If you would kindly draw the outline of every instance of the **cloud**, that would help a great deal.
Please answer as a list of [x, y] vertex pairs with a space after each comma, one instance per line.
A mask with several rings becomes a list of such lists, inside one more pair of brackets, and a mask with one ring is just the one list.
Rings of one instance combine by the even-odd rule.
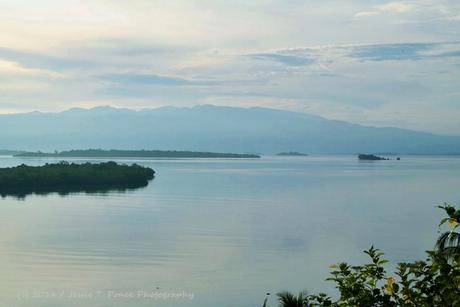
[[381, 14], [382, 13], [405, 13], [410, 11], [414, 9], [414, 5], [401, 2], [390, 2], [385, 4], [374, 6], [374, 10], [368, 11], [362, 11], [358, 12], [353, 16], [358, 17], [369, 17]]
[[311, 73], [316, 72], [320, 75], [325, 76], [341, 76], [327, 68], [330, 65], [348, 61], [351, 59], [357, 59], [361, 61], [385, 61], [430, 60], [438, 58], [456, 57], [460, 57], [460, 42], [452, 42], [414, 43], [365, 44], [349, 45], [313, 46], [306, 48], [297, 48], [283, 49], [273, 52], [251, 54], [250, 57], [260, 60], [268, 60], [289, 66], [303, 67]]
[[286, 54], [272, 53], [259, 53], [257, 54], [251, 54], [250, 56], [257, 59], [261, 59], [265, 60], [266, 59], [290, 66], [300, 66], [309, 64], [313, 63], [313, 59], [305, 57], [306, 56], [299, 56]]
[[460, 57], [460, 50], [456, 51], [454, 51], [442, 53], [434, 55], [432, 56], [435, 57]]
[[460, 15], [453, 15], [455, 16], [450, 16], [446, 17], [446, 20], [453, 21], [460, 21]]
[[195, 82], [180, 78], [176, 77], [161, 76], [154, 74], [130, 74], [126, 73], [122, 74], [113, 74], [105, 75], [101, 76], [101, 79], [121, 84], [126, 84], [149, 85], [154, 85], [175, 86], [190, 85], [195, 84]]
[[450, 43], [409, 43], [387, 44], [364, 45], [351, 47], [349, 48], [350, 56], [361, 60], [372, 61], [386, 61], [391, 60], [395, 61], [410, 60], [427, 60], [446, 57], [460, 57], [460, 42], [452, 42]]
[[11, 75], [34, 76], [38, 76], [56, 78], [61, 78], [65, 77], [63, 74], [48, 70], [42, 69], [27, 68], [13, 61], [11, 61], [0, 59], [0, 75]]
[[382, 61], [389, 60], [415, 60], [420, 59], [421, 55], [419, 53], [422, 51], [430, 50], [433, 46], [433, 44], [415, 43], [402, 43], [400, 44], [383, 44], [358, 46], [350, 48], [350, 52], [352, 57], [361, 59], [362, 60]]
[[353, 16], [358, 17], [368, 17], [378, 15], [378, 12], [376, 11], [362, 11], [357, 13]]
[[47, 69], [51, 69], [56, 71], [60, 71], [75, 68], [85, 68], [94, 67], [95, 63], [94, 60], [87, 59], [83, 59], [73, 56], [56, 56], [40, 52], [32, 51], [25, 51], [20, 49], [4, 48], [0, 47], [0, 58], [1, 58], [19, 63], [22, 65], [32, 68]]
[[382, 12], [399, 13], [404, 13], [409, 11], [413, 9], [415, 7], [411, 4], [407, 4], [402, 2], [392, 2], [385, 4], [376, 6], [377, 10]]

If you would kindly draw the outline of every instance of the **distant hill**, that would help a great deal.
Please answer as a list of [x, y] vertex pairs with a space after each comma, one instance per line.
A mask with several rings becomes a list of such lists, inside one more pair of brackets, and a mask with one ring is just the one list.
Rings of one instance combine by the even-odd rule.
[[363, 126], [340, 121], [330, 120], [314, 115], [263, 108], [239, 108], [206, 105], [189, 108], [166, 107], [153, 109], [136, 110], [105, 107], [89, 109], [72, 109], [58, 113], [45, 113], [35, 112], [29, 113], [0, 115], [0, 139], [2, 147], [33, 151], [40, 150], [44, 151], [67, 150], [79, 148], [124, 149], [147, 149], [245, 153], [254, 152], [273, 154], [287, 150], [310, 153], [329, 153], [392, 152], [400, 154], [460, 154], [460, 137], [444, 136], [395, 128], [379, 128]]

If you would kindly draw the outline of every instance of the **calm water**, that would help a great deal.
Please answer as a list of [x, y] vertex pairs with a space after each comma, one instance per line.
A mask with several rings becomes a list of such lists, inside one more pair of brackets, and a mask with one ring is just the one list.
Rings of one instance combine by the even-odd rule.
[[[284, 290], [334, 291], [332, 285], [325, 281], [330, 264], [343, 260], [355, 263], [366, 260], [361, 251], [373, 244], [385, 251], [387, 258], [394, 262], [424, 257], [424, 250], [432, 248], [441, 212], [434, 207], [439, 202], [448, 201], [458, 204], [460, 200], [460, 157], [402, 157], [401, 161], [360, 162], [353, 156], [312, 156], [304, 158], [286, 158], [268, 157], [258, 160], [119, 160], [139, 163], [156, 169], [157, 175], [147, 188], [134, 191], [99, 194], [28, 196], [24, 199], [9, 197], [0, 199], [0, 306], [171, 306], [216, 307], [261, 306], [265, 293]], [[20, 159], [0, 157], [0, 167], [24, 163], [38, 165], [53, 159]], [[161, 299], [159, 295], [183, 294], [182, 298]]]

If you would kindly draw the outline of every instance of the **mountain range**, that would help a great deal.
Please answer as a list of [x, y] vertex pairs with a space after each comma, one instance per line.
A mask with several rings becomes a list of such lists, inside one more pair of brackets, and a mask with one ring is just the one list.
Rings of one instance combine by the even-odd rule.
[[397, 128], [377, 128], [328, 119], [310, 114], [256, 107], [252, 108], [223, 107], [210, 105], [202, 105], [188, 108], [166, 107], [137, 110], [108, 107], [98, 107], [91, 109], [76, 108], [57, 113], [47, 113], [37, 112], [0, 115], [0, 147], [18, 150], [61, 150], [95, 148], [106, 149], [149, 149], [205, 151], [270, 154], [279, 152], [294, 151], [315, 154], [343, 154], [388, 152], [402, 154], [460, 154], [460, 137], [439, 135]]

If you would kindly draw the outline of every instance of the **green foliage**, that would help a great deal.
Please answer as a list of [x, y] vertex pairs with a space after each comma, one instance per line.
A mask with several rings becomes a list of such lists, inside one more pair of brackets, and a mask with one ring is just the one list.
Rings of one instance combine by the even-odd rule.
[[26, 194], [34, 192], [45, 192], [76, 191], [89, 189], [106, 188], [133, 188], [147, 185], [149, 180], [153, 179], [155, 173], [152, 169], [135, 164], [131, 165], [118, 164], [114, 162], [107, 162], [95, 164], [89, 163], [79, 164], [62, 161], [63, 162], [52, 164], [46, 164], [42, 166], [28, 166], [23, 164], [15, 167], [0, 169], [0, 193], [2, 196], [9, 195]]
[[301, 292], [296, 296], [289, 292], [285, 291], [277, 293], [277, 294], [280, 304], [280, 306], [285, 307], [308, 307], [308, 296], [305, 292]]
[[382, 259], [383, 253], [371, 246], [371, 248], [365, 252], [371, 259], [370, 263], [360, 266], [351, 266], [346, 263], [341, 263], [331, 266], [333, 270], [331, 273], [332, 277], [327, 279], [337, 284], [337, 287], [342, 295], [338, 304], [340, 306], [394, 306], [391, 301], [391, 295], [386, 293], [393, 290], [387, 285], [382, 288], [381, 284], [385, 277], [386, 273], [383, 266], [387, 261]]
[[454, 231], [460, 223], [460, 210], [456, 210], [453, 206], [445, 204], [439, 207], [449, 216], [441, 221], [440, 226], [448, 224], [450, 230], [440, 235], [435, 251], [427, 251], [427, 259], [422, 261], [399, 263], [394, 276], [389, 276], [384, 268], [387, 260], [383, 259], [383, 253], [372, 246], [365, 253], [370, 257], [370, 263], [358, 266], [352, 266], [346, 263], [339, 263], [331, 266], [331, 276], [328, 280], [334, 282], [340, 294], [338, 300], [334, 301], [324, 293], [302, 297], [303, 305], [296, 305], [295, 296], [288, 292], [278, 294], [283, 307], [296, 306], [356, 306], [360, 307], [379, 306], [389, 307], [394, 306], [412, 307], [421, 306], [460, 306], [460, 269], [459, 234]]
[[460, 210], [457, 210], [452, 206], [446, 203], [438, 207], [445, 211], [448, 216], [440, 221], [439, 227], [445, 224], [449, 225], [450, 230], [445, 232], [441, 234], [436, 243], [437, 250], [444, 252], [443, 253], [450, 258], [459, 257], [460, 253], [460, 234], [455, 231], [460, 225]]

